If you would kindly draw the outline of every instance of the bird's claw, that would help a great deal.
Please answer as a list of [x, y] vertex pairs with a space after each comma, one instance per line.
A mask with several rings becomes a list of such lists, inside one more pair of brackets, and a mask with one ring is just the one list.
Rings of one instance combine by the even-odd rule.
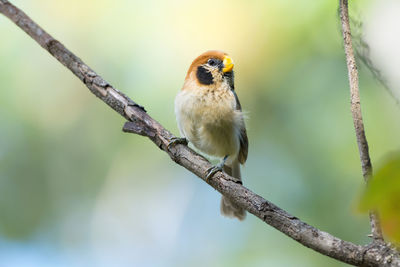
[[207, 170], [206, 182], [209, 183], [210, 178], [212, 178], [215, 174], [216, 173], [219, 171], [223, 172], [223, 166], [224, 164], [223, 163], [212, 167]]
[[168, 145], [167, 144], [167, 149], [168, 149], [172, 146], [176, 145], [177, 144], [181, 144], [188, 145], [188, 140], [185, 138], [174, 137], [170, 139]]

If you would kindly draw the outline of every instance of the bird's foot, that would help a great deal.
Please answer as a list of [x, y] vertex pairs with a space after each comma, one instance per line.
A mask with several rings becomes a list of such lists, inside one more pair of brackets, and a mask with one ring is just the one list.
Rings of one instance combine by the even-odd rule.
[[222, 162], [212, 167], [207, 170], [206, 182], [209, 183], [210, 178], [214, 176], [218, 171], [223, 171], [224, 162]]
[[185, 138], [174, 137], [170, 139], [168, 145], [167, 144], [167, 149], [168, 149], [172, 146], [176, 145], [177, 144], [181, 144], [188, 145], [188, 140]]
[[228, 157], [229, 156], [225, 156], [223, 160], [218, 164], [212, 167], [207, 170], [206, 182], [209, 183], [209, 179], [215, 175], [218, 171], [221, 171], [222, 173], [224, 165]]

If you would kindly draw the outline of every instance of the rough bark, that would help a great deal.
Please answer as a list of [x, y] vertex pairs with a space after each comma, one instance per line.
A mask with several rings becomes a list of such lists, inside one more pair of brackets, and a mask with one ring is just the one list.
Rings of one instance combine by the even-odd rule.
[[[195, 152], [185, 145], [180, 144], [169, 146], [170, 141], [174, 136], [155, 120], [148, 115], [142, 107], [138, 105], [125, 95], [113, 87], [97, 74], [59, 42], [54, 39], [24, 13], [6, 0], [0, 0], [0, 12], [10, 19], [35, 40], [65, 66], [87, 86], [91, 92], [129, 121], [123, 127], [124, 131], [141, 135], [147, 137], [170, 156], [172, 160], [184, 167], [205, 181], [207, 171], [212, 165], [203, 157]], [[300, 243], [322, 254], [353, 265], [364, 266], [400, 266], [400, 259], [396, 251], [377, 241], [365, 246], [358, 245], [342, 240], [303, 222], [240, 184], [234, 183], [235, 179], [222, 172], [217, 172], [209, 181], [210, 185], [224, 195], [231, 199], [237, 204], [265, 222]]]

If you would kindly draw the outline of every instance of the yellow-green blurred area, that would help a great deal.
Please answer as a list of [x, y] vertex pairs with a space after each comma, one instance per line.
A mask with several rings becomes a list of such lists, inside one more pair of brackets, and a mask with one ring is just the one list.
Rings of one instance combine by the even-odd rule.
[[[0, 266], [313, 266], [346, 266], [302, 246], [251, 215], [244, 222], [223, 218], [219, 213], [220, 194], [183, 168], [174, 163], [147, 138], [122, 132], [123, 118], [98, 99], [71, 73], [4, 16], [0, 18]], [[188, 67], [193, 59], [206, 50], [219, 49], [228, 52], [235, 62], [236, 91], [248, 115], [249, 157], [243, 170], [244, 184], [252, 190], [308, 223], [343, 239], [361, 244], [368, 243], [369, 225], [367, 215], [357, 213], [357, 201], [364, 185], [350, 110], [347, 74], [338, 18], [336, 1], [234, 1], [230, 0], [182, 1], [75, 0], [67, 1], [41, 0], [31, 1], [12, 1], [110, 83], [147, 109], [149, 114], [174, 133], [178, 134], [174, 112], [174, 97], [181, 87]], [[394, 100], [372, 77], [367, 69], [361, 68], [360, 84], [363, 115], [373, 163], [380, 162], [387, 153], [400, 147], [399, 108]]]
[[400, 155], [393, 154], [385, 160], [385, 164], [378, 169], [364, 193], [360, 203], [360, 210], [367, 212], [370, 210], [375, 210], [379, 212], [383, 233], [386, 234], [388, 239], [398, 247], [400, 248]]

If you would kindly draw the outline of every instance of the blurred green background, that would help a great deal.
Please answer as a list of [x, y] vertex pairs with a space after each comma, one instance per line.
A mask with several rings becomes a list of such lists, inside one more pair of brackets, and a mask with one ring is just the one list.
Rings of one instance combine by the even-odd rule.
[[[219, 213], [220, 194], [183, 168], [176, 165], [149, 140], [140, 136], [122, 133], [123, 118], [93, 96], [79, 80], [5, 17], [0, 18], [0, 266], [336, 266], [347, 266], [304, 247], [252, 216], [241, 222], [221, 217]], [[356, 211], [356, 206], [363, 184], [358, 153], [350, 110], [347, 74], [337, 14], [337, 1], [234, 1], [230, 0], [182, 1], [75, 0], [67, 1], [41, 0], [34, 1], [14, 0], [13, 2], [114, 86], [145, 107], [153, 117], [174, 133], [178, 134], [174, 113], [174, 97], [182, 85], [188, 67], [193, 59], [206, 50], [219, 49], [228, 52], [235, 61], [237, 93], [248, 115], [249, 157], [243, 172], [244, 182], [247, 187], [308, 223], [343, 239], [361, 244], [368, 243], [369, 224], [367, 216]], [[386, 154], [400, 147], [399, 106], [373, 79], [366, 69], [362, 68], [360, 81], [363, 113], [373, 164], [378, 164]]]

